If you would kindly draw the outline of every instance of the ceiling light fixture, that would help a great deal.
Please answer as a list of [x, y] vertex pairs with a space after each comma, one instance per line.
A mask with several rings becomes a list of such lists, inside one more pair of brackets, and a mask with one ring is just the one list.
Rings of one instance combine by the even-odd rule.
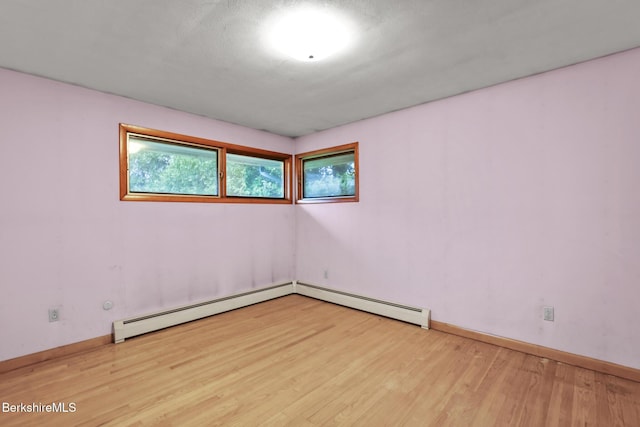
[[305, 8], [295, 9], [274, 17], [267, 23], [267, 41], [271, 47], [288, 56], [304, 62], [319, 61], [346, 49], [353, 41], [353, 32], [348, 22], [337, 13], [324, 9], [307, 7]]

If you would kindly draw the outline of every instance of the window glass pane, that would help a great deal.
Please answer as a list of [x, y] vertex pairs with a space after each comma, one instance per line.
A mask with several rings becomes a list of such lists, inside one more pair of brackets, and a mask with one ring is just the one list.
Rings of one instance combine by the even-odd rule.
[[316, 158], [303, 161], [303, 179], [304, 185], [303, 194], [304, 198], [340, 197], [355, 196], [355, 167], [354, 152], [347, 152], [334, 155]]
[[227, 170], [226, 174], [227, 196], [252, 197], [275, 198], [284, 198], [285, 194], [284, 177], [284, 162], [279, 160], [274, 160], [250, 156], [235, 154], [226, 154], [226, 166]]
[[218, 196], [218, 154], [217, 150], [175, 144], [140, 138], [130, 134], [127, 142], [129, 175], [129, 191], [133, 193], [145, 193]]

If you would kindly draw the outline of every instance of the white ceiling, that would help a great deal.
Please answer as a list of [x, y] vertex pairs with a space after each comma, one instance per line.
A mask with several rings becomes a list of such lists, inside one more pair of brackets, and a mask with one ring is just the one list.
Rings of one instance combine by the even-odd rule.
[[[0, 0], [0, 66], [176, 109], [289, 136], [299, 136], [327, 128], [640, 46], [640, 0], [347, 0], [302, 2], [295, 0]], [[341, 10], [359, 29], [355, 49], [323, 62], [296, 62], [282, 57], [266, 48], [261, 40], [265, 19], [274, 13], [307, 2]]]

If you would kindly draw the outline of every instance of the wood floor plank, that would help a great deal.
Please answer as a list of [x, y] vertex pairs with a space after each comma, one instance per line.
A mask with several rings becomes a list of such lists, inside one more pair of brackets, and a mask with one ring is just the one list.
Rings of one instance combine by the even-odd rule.
[[119, 344], [105, 346], [0, 373], [0, 400], [15, 405], [26, 404], [75, 403], [77, 410], [72, 413], [0, 413], [0, 425], [95, 426], [190, 426], [215, 425], [322, 426], [326, 425], [371, 426], [401, 425], [406, 426], [640, 426], [640, 383], [606, 375], [438, 331], [420, 329], [415, 326], [296, 295], [292, 295], [131, 339]]
[[557, 365], [550, 396], [550, 403], [544, 424], [548, 426], [558, 427], [571, 426], [573, 402], [573, 397], [575, 389], [575, 374], [576, 368], [572, 366], [566, 365], [558, 362]]

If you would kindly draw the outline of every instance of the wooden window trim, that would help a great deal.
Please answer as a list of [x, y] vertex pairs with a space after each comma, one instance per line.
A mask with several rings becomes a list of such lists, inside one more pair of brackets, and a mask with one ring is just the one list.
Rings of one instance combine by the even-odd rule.
[[[289, 154], [212, 140], [165, 131], [152, 129], [120, 123], [119, 128], [119, 139], [120, 189], [120, 201], [177, 202], [224, 203], [271, 204], [293, 204], [293, 177], [292, 170], [293, 156]], [[129, 133], [181, 143], [188, 145], [199, 146], [217, 149], [219, 158], [219, 183], [219, 196], [180, 195], [166, 194], [143, 194], [129, 193], [128, 172], [127, 137]], [[243, 155], [274, 160], [283, 161], [284, 165], [284, 198], [271, 198], [232, 196], [226, 196], [226, 153]]]
[[[359, 166], [358, 141], [352, 143], [301, 153], [295, 155], [296, 181], [296, 198], [295, 202], [299, 204], [326, 203], [334, 203], [355, 202], [359, 202]], [[352, 151], [354, 153], [355, 173], [355, 194], [352, 196], [337, 196], [318, 198], [303, 198], [303, 161], [320, 157]]]

